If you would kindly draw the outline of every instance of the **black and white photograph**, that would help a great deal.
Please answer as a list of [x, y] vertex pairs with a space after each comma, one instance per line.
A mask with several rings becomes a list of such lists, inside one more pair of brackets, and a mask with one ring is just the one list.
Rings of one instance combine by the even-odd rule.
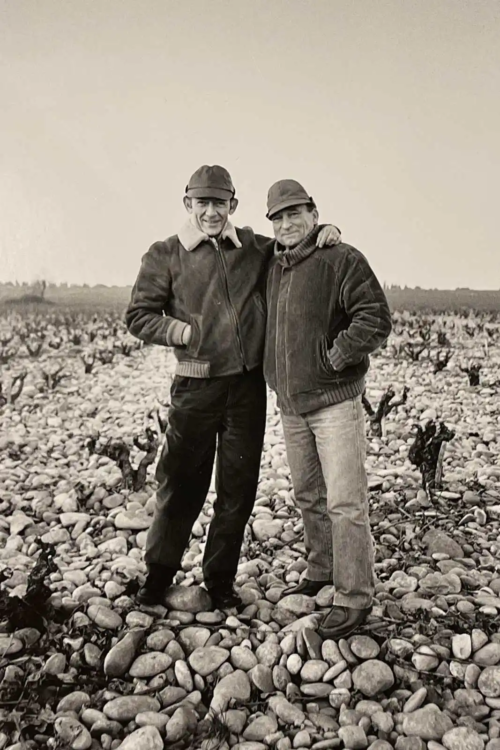
[[0, 0], [0, 750], [500, 750], [500, 1], [483, 0]]

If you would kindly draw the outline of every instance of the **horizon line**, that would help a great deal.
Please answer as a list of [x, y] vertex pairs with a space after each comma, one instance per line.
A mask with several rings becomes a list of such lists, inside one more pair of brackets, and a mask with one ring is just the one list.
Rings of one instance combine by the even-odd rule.
[[[465, 287], [446, 288], [434, 287], [426, 287], [416, 286], [412, 287], [395, 283], [389, 284], [382, 282], [384, 291], [441, 292], [474, 292], [489, 293], [496, 292], [500, 293], [500, 288], [480, 289]], [[99, 282], [91, 284], [85, 282], [81, 283], [65, 281], [59, 282], [46, 282], [46, 289], [53, 288], [92, 289], [97, 288], [120, 289], [132, 289], [133, 284], [114, 284]], [[5, 287], [30, 287], [36, 289], [45, 280], [41, 279], [33, 282], [25, 281], [0, 281], [0, 288]]]

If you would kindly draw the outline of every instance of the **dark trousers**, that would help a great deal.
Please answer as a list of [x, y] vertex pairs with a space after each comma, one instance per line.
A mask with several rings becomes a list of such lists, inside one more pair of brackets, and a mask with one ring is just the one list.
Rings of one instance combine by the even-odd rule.
[[171, 405], [165, 442], [156, 470], [158, 485], [155, 513], [147, 538], [145, 559], [148, 565], [159, 564], [176, 570], [180, 568], [183, 554], [187, 546], [193, 525], [203, 507], [210, 485], [214, 462], [216, 456], [216, 498], [203, 558], [203, 572], [207, 589], [221, 582], [233, 582], [236, 572], [245, 528], [255, 502], [266, 419], [266, 389], [262, 371], [258, 368], [238, 375], [206, 379], [175, 377], [171, 391]]

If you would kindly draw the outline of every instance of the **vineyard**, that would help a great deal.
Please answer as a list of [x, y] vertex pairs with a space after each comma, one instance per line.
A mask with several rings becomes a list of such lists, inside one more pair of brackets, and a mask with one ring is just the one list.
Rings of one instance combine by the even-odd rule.
[[271, 393], [258, 496], [245, 538], [236, 584], [245, 606], [239, 613], [213, 611], [201, 577], [201, 560], [214, 497], [213, 490], [194, 527], [188, 551], [164, 607], [138, 608], [132, 600], [145, 576], [143, 552], [154, 505], [154, 467], [168, 419], [169, 389], [175, 362], [170, 350], [144, 346], [126, 332], [122, 313], [47, 306], [2, 308], [0, 319], [0, 750], [68, 749], [77, 750], [160, 750], [164, 748], [215, 750], [370, 748], [374, 750], [500, 750], [500, 314], [492, 312], [450, 313], [394, 312], [393, 331], [387, 345], [373, 356], [363, 401], [367, 427], [371, 525], [376, 548], [376, 601], [365, 626], [345, 641], [322, 640], [316, 632], [320, 616], [332, 603], [334, 587], [327, 586], [314, 598], [280, 593], [305, 571], [302, 522], [294, 503], [279, 414]]

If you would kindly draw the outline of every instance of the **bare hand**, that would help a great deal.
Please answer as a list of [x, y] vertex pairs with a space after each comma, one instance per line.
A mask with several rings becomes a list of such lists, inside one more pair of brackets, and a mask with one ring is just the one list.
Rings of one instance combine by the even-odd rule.
[[191, 340], [192, 336], [192, 329], [190, 325], [189, 324], [183, 329], [181, 340], [183, 345], [188, 346]]
[[316, 245], [319, 249], [325, 246], [332, 246], [338, 244], [342, 241], [340, 232], [335, 226], [331, 225], [326, 225], [320, 232], [318, 236]]

